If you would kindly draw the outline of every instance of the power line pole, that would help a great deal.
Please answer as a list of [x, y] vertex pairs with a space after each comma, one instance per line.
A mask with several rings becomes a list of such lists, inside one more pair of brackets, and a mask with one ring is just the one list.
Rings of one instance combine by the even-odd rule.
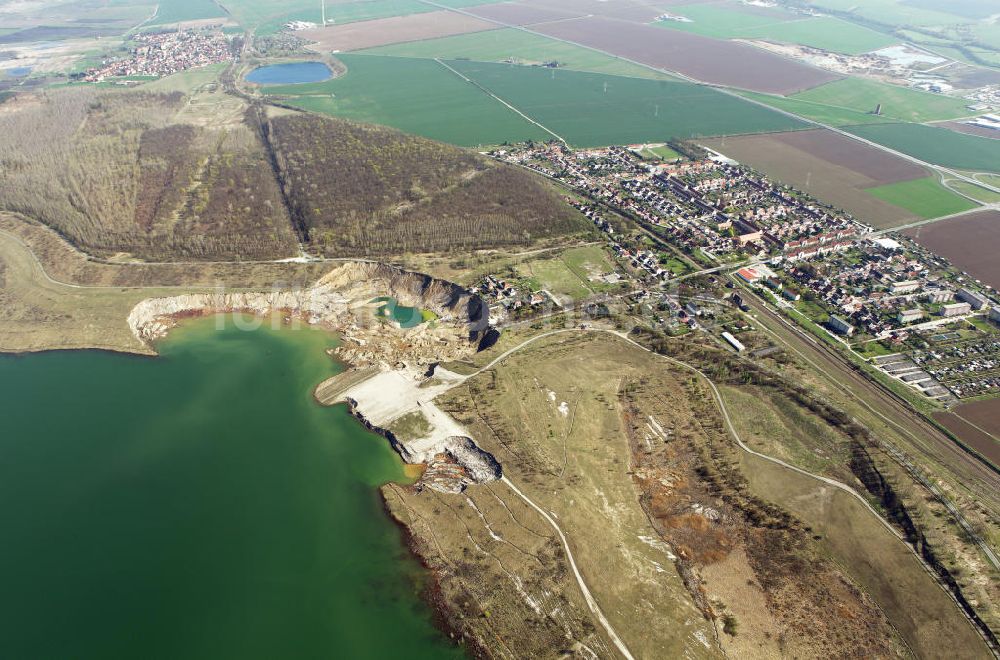
[[324, 27], [326, 26], [325, 7], [325, 0], [321, 0], [321, 9], [322, 21], [321, 25]]

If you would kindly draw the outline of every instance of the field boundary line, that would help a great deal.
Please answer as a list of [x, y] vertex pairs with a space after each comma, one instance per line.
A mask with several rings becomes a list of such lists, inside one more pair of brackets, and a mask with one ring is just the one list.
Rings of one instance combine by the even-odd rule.
[[990, 437], [995, 441], [1000, 442], [1000, 438], [999, 438], [993, 433], [982, 428], [978, 425], [953, 410], [952, 409], [951, 413], [977, 430], [985, 434]]
[[537, 126], [557, 139], [565, 145], [569, 145], [567, 141], [559, 135], [542, 124], [536, 121], [500, 97], [484, 86], [468, 77], [447, 64], [439, 58], [433, 58], [434, 61], [466, 82], [472, 85], [527, 121]]
[[[959, 173], [947, 167], [930, 163], [830, 125], [822, 123], [738, 94], [736, 90], [767, 95], [767, 93], [745, 88], [731, 87], [699, 80], [674, 70], [658, 67], [631, 59], [614, 53], [566, 39], [549, 35], [532, 30], [527, 26], [514, 25], [498, 20], [481, 17], [460, 8], [450, 7], [437, 3], [432, 0], [418, 0], [421, 2], [445, 10], [451, 11], [529, 33], [552, 40], [565, 43], [596, 52], [654, 71], [667, 74], [689, 83], [714, 89], [723, 93], [771, 110], [813, 126], [826, 129], [894, 155], [934, 171], [947, 174], [1000, 195], [1000, 188]], [[818, 70], [825, 71], [819, 67], [812, 66]], [[808, 90], [798, 90], [796, 94]], [[903, 121], [895, 123], [913, 123]]]

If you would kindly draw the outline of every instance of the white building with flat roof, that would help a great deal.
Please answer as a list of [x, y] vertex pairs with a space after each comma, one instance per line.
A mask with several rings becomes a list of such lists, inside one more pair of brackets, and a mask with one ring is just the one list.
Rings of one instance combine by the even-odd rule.
[[738, 352], [742, 352], [745, 350], [745, 346], [730, 333], [726, 331], [722, 333], [722, 337]]
[[847, 336], [852, 336], [855, 330], [854, 326], [838, 316], [834, 315], [829, 318], [829, 327], [839, 334]]
[[971, 314], [972, 308], [970, 304], [966, 302], [960, 302], [958, 303], [954, 303], [943, 305], [940, 313], [944, 318]]
[[970, 303], [973, 309], [977, 310], [981, 309], [989, 304], [989, 299], [978, 293], [964, 288], [959, 290], [956, 296], [958, 300]]

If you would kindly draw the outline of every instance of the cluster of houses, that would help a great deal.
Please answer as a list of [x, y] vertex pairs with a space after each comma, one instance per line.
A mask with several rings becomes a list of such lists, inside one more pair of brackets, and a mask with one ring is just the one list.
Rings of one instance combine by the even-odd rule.
[[502, 278], [491, 275], [486, 275], [478, 286], [478, 291], [491, 308], [491, 314], [500, 310], [513, 311], [528, 307], [537, 307], [551, 300], [541, 292], [522, 291]]
[[853, 336], [856, 330], [876, 339], [904, 342], [913, 330], [928, 329], [979, 313], [987, 313], [991, 301], [985, 294], [948, 278], [946, 273], [924, 260], [921, 254], [910, 250], [896, 240], [881, 238], [852, 246], [849, 251], [799, 263], [788, 260], [783, 264], [784, 276], [811, 300], [818, 303], [830, 313], [829, 327], [840, 335]]
[[939, 382], [945, 385], [958, 399], [990, 393], [1000, 392], [1000, 336], [995, 336], [987, 339], [976, 341], [966, 341], [958, 340], [935, 345], [929, 349], [913, 351], [910, 356], [913, 361]]
[[785, 260], [775, 267], [781, 272], [777, 277], [766, 276], [766, 267], [742, 268], [736, 275], [746, 282], [763, 285], [783, 294], [791, 302], [803, 296], [828, 315], [824, 325], [831, 332], [853, 341], [856, 347], [873, 340], [896, 349], [893, 354], [875, 359], [880, 370], [926, 395], [944, 402], [1000, 391], [1000, 308], [990, 291], [949, 270], [947, 262], [911, 243], [888, 238], [878, 238], [856, 244], [842, 254], [819, 255], [807, 261]]
[[558, 179], [614, 207], [635, 220], [655, 226], [681, 247], [690, 251], [699, 250], [716, 257], [764, 256], [803, 259], [848, 248], [858, 236], [872, 230], [847, 215], [822, 206], [806, 195], [773, 183], [750, 169], [720, 157], [664, 164], [645, 161], [630, 148], [620, 147], [574, 151], [561, 144], [531, 144], [500, 149], [490, 154], [499, 159], [525, 166], [549, 177]]
[[695, 223], [701, 230], [688, 237], [708, 241], [707, 247], [715, 254], [737, 251], [761, 257], [765, 256], [796, 260], [849, 248], [859, 236], [872, 230], [847, 215], [819, 205], [814, 199], [783, 186], [777, 185], [747, 168], [721, 159], [711, 159], [697, 163], [696, 167], [686, 164], [664, 166], [655, 176], [656, 183], [685, 205], [688, 212], [683, 217], [689, 230]]
[[134, 36], [126, 57], [106, 59], [100, 66], [92, 68], [85, 72], [83, 80], [90, 82], [99, 82], [111, 78], [138, 76], [166, 76], [188, 69], [231, 60], [235, 57], [230, 40], [218, 29], [191, 29], [177, 31], [146, 33], [140, 33]]

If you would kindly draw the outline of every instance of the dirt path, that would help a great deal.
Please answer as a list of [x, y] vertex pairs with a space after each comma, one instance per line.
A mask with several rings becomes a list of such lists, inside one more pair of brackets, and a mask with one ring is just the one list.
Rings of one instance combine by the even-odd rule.
[[516, 487], [505, 475], [501, 481], [507, 486], [527, 504], [541, 515], [551, 526], [556, 532], [560, 539], [567, 556], [571, 569], [590, 610], [595, 616], [621, 654], [629, 660], [634, 660], [629, 650], [604, 615], [588, 588], [576, 564], [566, 537], [560, 527], [551, 516]]
[[[598, 328], [579, 330], [574, 328], [553, 330], [528, 339], [503, 353], [481, 369], [460, 380], [456, 385], [489, 369], [508, 357], [540, 339], [558, 334], [576, 332], [598, 332], [612, 335], [649, 354], [695, 374], [709, 385], [722, 416], [726, 428], [741, 450], [749, 454], [830, 486], [848, 494], [859, 502], [896, 538], [912, 553], [936, 583], [941, 584], [913, 547], [906, 543], [904, 538], [863, 496], [850, 486], [837, 480], [813, 473], [779, 459], [756, 451], [745, 444], [733, 424], [723, 397], [712, 380], [700, 370], [693, 366], [668, 356], [657, 353], [633, 340], [624, 333]], [[505, 476], [503, 481], [546, 519], [560, 536], [578, 583], [589, 605], [618, 647], [620, 641], [608, 622], [604, 618], [577, 569], [565, 537], [554, 520], [539, 507], [516, 488]], [[984, 543], [980, 546], [991, 562], [996, 562], [996, 557], [991, 548]], [[631, 657], [622, 642], [618, 649], [627, 657]], [[942, 590], [954, 601], [954, 595], [942, 586]], [[977, 634], [982, 634], [974, 624]]]

